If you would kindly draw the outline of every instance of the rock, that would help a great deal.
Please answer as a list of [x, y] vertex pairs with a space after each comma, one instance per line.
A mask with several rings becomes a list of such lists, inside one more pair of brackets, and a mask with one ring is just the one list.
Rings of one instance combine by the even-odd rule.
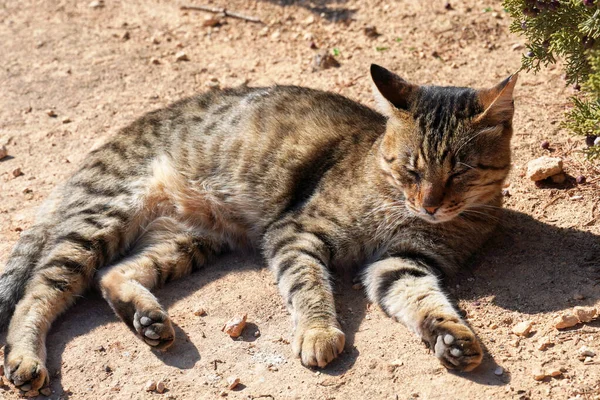
[[154, 57], [150, 59], [151, 64], [155, 65], [159, 65], [160, 64], [160, 60], [158, 58], [154, 58]]
[[190, 61], [189, 57], [187, 55], [184, 51], [179, 51], [181, 52], [176, 53], [175, 58], [176, 62], [179, 62]]
[[574, 300], [576, 300], [580, 301], [585, 299], [585, 295], [584, 297], [581, 293], [576, 293], [573, 297]]
[[554, 377], [558, 377], [562, 375], [562, 371], [558, 368], [552, 368], [548, 370], [547, 369], [546, 374], [549, 376]]
[[586, 177], [582, 175], [580, 175], [576, 177], [576, 183], [578, 184], [582, 184], [586, 183]]
[[230, 337], [236, 338], [241, 335], [246, 324], [247, 316], [245, 313], [243, 316], [237, 316], [231, 319], [226, 323], [222, 329], [223, 332], [227, 333]]
[[19, 166], [12, 171], [12, 174], [15, 178], [20, 176], [24, 175], [24, 174]]
[[104, 6], [104, 0], [94, 0], [88, 4], [88, 7], [95, 9], [103, 8]]
[[555, 318], [553, 322], [554, 325], [556, 329], [563, 329], [575, 326], [579, 323], [579, 319], [574, 315], [570, 313], [565, 313], [560, 316]]
[[199, 307], [194, 311], [194, 315], [197, 316], [204, 316], [208, 313], [206, 311], [203, 307]]
[[563, 172], [563, 164], [562, 159], [557, 157], [552, 157], [544, 156], [533, 160], [528, 163], [527, 168], [526, 176], [533, 181], [539, 181], [560, 173]]
[[512, 328], [512, 331], [515, 335], [525, 337], [531, 332], [532, 325], [532, 321], [524, 321], [519, 323]]
[[510, 48], [514, 51], [517, 51], [523, 49], [524, 47], [524, 45], [520, 43], [516, 43]]
[[314, 23], [315, 21], [315, 20], [314, 16], [311, 15], [301, 22], [305, 25], [310, 25]]
[[597, 311], [595, 308], [591, 307], [585, 307], [577, 306], [573, 308], [573, 314], [577, 317], [580, 322], [585, 323], [592, 321], [593, 319], [597, 317]]
[[560, 184], [564, 183], [566, 180], [566, 174], [564, 173], [559, 173], [559, 174], [551, 176], [550, 180], [551, 179], [553, 183]]
[[502, 367], [498, 366], [494, 371], [494, 374], [498, 376], [500, 376], [504, 373], [504, 369]]
[[552, 346], [555, 344], [547, 337], [543, 337], [538, 341], [538, 345], [537, 348], [542, 351], [547, 349], [547, 348]]
[[227, 378], [227, 386], [229, 390], [233, 390], [236, 386], [237, 387], [240, 382], [240, 378], [235, 376], [229, 376], [231, 377]]
[[274, 32], [271, 35], [271, 39], [274, 40], [278, 40], [281, 36], [281, 32], [278, 30]]
[[327, 50], [323, 50], [318, 54], [314, 58], [314, 65], [315, 69], [321, 69], [325, 70], [334, 67], [339, 67], [340, 64], [331, 53]]
[[212, 77], [204, 84], [208, 87], [212, 89], [216, 89], [219, 88], [220, 84], [219, 80], [215, 77]]
[[153, 380], [148, 380], [145, 385], [144, 387], [145, 391], [151, 392], [155, 390], [156, 390], [156, 382]]
[[377, 30], [375, 26], [366, 26], [363, 31], [366, 36], [372, 38], [376, 38], [376, 37], [380, 36], [380, 34]]
[[593, 357], [585, 357], [585, 360], [584, 358], [583, 363], [587, 365], [594, 364], [594, 362], [592, 358]]
[[205, 18], [202, 24], [202, 26], [207, 27], [214, 27], [222, 25], [221, 20], [218, 18], [208, 16], [208, 17]]
[[8, 156], [8, 151], [6, 146], [4, 145], [0, 145], [0, 159], [2, 159]]
[[228, 392], [226, 390], [222, 390], [219, 394], [219, 396], [224, 397], [228, 396]]
[[260, 330], [256, 330], [253, 335], [257, 338], [261, 336], [261, 334]]
[[65, 124], [71, 123], [72, 121], [69, 117], [65, 117], [63, 118], [62, 119], [62, 123]]
[[56, 112], [54, 110], [50, 109], [49, 109], [45, 111], [48, 116], [52, 118], [56, 118], [57, 116]]
[[166, 387], [165, 383], [161, 380], [159, 380], [156, 385], [156, 391], [161, 394], [165, 392], [166, 388]]
[[544, 371], [540, 368], [536, 368], [533, 372], [533, 378], [537, 381], [541, 381], [545, 379], [546, 377], [546, 375]]
[[579, 349], [578, 354], [581, 357], [593, 357], [596, 355], [595, 351], [588, 347], [584, 345]]

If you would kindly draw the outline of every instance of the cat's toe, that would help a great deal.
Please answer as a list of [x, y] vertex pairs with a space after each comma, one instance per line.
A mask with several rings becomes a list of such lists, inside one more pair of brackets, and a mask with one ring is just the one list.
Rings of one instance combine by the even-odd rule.
[[481, 363], [483, 356], [483, 352], [480, 344], [477, 338], [471, 329], [462, 322], [446, 321], [436, 327], [430, 340], [430, 345], [436, 356], [445, 367], [449, 369], [464, 371], [470, 371], [474, 369]]
[[298, 357], [300, 357], [303, 365], [311, 367], [317, 366], [323, 368], [334, 359], [343, 351], [345, 343], [345, 335], [338, 327], [332, 326], [327, 326], [323, 327], [312, 327], [305, 329], [297, 329], [294, 345], [294, 351]]
[[135, 312], [133, 324], [137, 332], [144, 341], [146, 343], [156, 349], [164, 350], [171, 346], [175, 337], [175, 333], [168, 315], [163, 311], [158, 309], [156, 310], [149, 310], [143, 311], [139, 310]]
[[11, 352], [6, 357], [5, 364], [6, 376], [11, 382], [21, 390], [26, 392], [32, 390], [36, 391], [48, 384], [49, 380], [47, 370], [43, 362], [36, 356], [24, 354], [13, 354], [16, 352]]

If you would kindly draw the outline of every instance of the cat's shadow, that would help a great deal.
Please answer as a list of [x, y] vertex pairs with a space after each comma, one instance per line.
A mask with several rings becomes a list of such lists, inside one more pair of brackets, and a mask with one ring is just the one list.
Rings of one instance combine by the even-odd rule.
[[[511, 312], [518, 312], [517, 319], [527, 319], [535, 314], [565, 310], [577, 305], [590, 305], [599, 300], [600, 264], [600, 236], [579, 230], [558, 228], [538, 221], [522, 213], [506, 210], [502, 219], [501, 227], [468, 268], [446, 282], [450, 290], [457, 299], [478, 304], [484, 301]], [[72, 339], [103, 327], [116, 319], [109, 307], [97, 294], [89, 294], [55, 323], [48, 341], [48, 362], [54, 393], [62, 393], [63, 399], [69, 396], [62, 389], [60, 373], [62, 361], [61, 355]], [[354, 346], [354, 337], [365, 317], [367, 301], [364, 295], [350, 287], [350, 279], [341, 279], [337, 299], [338, 309], [342, 310], [342, 326], [347, 336], [346, 350], [343, 355], [328, 366], [322, 373], [333, 375], [341, 375], [351, 368], [359, 356], [359, 352]], [[225, 275], [245, 269], [256, 269], [260, 259], [230, 262], [241, 257], [230, 255], [187, 279], [170, 283], [158, 293], [162, 303], [167, 307], [201, 289], [204, 285]], [[154, 353], [163, 363], [182, 369], [192, 368], [200, 359], [200, 353], [193, 342], [189, 340], [181, 328], [176, 327], [178, 339], [173, 347], [165, 353]], [[497, 385], [508, 383], [510, 376], [494, 377], [493, 373], [498, 364], [487, 352], [483, 367], [460, 376], [482, 384]], [[471, 323], [501, 323], [501, 321], [479, 321], [476, 316], [469, 319]], [[5, 333], [0, 336], [0, 343], [5, 343]]]

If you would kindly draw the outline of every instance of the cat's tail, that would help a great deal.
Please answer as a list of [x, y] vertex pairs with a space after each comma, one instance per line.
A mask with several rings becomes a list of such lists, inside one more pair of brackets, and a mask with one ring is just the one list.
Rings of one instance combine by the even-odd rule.
[[0, 332], [6, 330], [10, 319], [15, 309], [16, 305], [22, 297], [28, 282], [32, 276], [40, 255], [43, 250], [45, 244], [46, 230], [42, 225], [36, 225], [23, 233], [14, 248], [3, 271], [0, 276]]

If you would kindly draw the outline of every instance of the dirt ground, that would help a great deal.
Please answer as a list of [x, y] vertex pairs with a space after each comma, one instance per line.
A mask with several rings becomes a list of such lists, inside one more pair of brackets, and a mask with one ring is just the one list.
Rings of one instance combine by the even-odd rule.
[[[368, 303], [362, 293], [351, 288], [350, 277], [340, 277], [338, 310], [347, 336], [346, 350], [340, 358], [321, 372], [305, 368], [291, 354], [291, 323], [270, 274], [258, 256], [231, 255], [187, 279], [173, 283], [157, 293], [177, 326], [177, 342], [166, 354], [156, 353], [132, 335], [96, 293], [90, 293], [55, 323], [48, 340], [48, 361], [53, 399], [218, 399], [228, 376], [238, 376], [243, 384], [226, 392], [229, 399], [600, 399], [600, 354], [587, 365], [578, 359], [578, 351], [584, 344], [600, 353], [600, 320], [558, 332], [551, 323], [556, 315], [577, 305], [600, 306], [600, 188], [600, 170], [585, 162], [578, 151], [585, 145], [559, 127], [573, 90], [565, 85], [559, 67], [551, 67], [536, 75], [521, 72], [516, 92], [514, 163], [506, 204], [508, 209], [497, 235], [468, 269], [447, 284], [487, 349], [483, 365], [471, 373], [449, 374], [413, 335]], [[453, 1], [451, 11], [442, 2], [342, 0], [332, 1], [219, 0], [195, 3], [226, 7], [264, 20], [266, 26], [227, 17], [219, 27], [202, 26], [209, 13], [179, 10], [184, 1], [149, 0], [105, 1], [103, 7], [91, 7], [88, 1], [0, 0], [0, 137], [12, 156], [0, 162], [0, 263], [4, 263], [20, 232], [32, 224], [36, 209], [54, 186], [73, 172], [89, 151], [142, 113], [206, 89], [217, 80], [221, 86], [295, 84], [338, 92], [372, 106], [368, 64], [380, 63], [416, 83], [483, 87], [493, 85], [519, 68], [523, 40], [509, 33], [509, 19], [498, 1]], [[549, 153], [563, 157], [570, 179], [563, 185], [537, 187], [523, 176], [528, 160]], [[247, 313], [251, 323], [240, 340], [232, 340], [219, 330], [225, 321], [237, 313]], [[314, 69], [314, 56], [324, 49], [336, 53], [340, 68]], [[530, 337], [518, 339], [510, 330], [520, 321], [534, 322]], [[144, 392], [144, 383], [150, 379], [163, 379], [168, 389], [164, 394]], [[533, 380], [534, 369], [563, 368], [562, 377]], [[0, 389], [1, 399], [18, 399], [19, 391]], [[381, 36], [372, 39], [363, 32], [366, 25], [374, 25]], [[589, 183], [577, 186], [572, 177], [585, 174]], [[545, 350], [537, 349], [544, 336], [554, 345]], [[208, 311], [204, 318], [193, 314], [200, 305]], [[189, 61], [177, 61], [177, 53], [184, 51]], [[539, 147], [543, 139], [551, 142], [549, 151]]]

